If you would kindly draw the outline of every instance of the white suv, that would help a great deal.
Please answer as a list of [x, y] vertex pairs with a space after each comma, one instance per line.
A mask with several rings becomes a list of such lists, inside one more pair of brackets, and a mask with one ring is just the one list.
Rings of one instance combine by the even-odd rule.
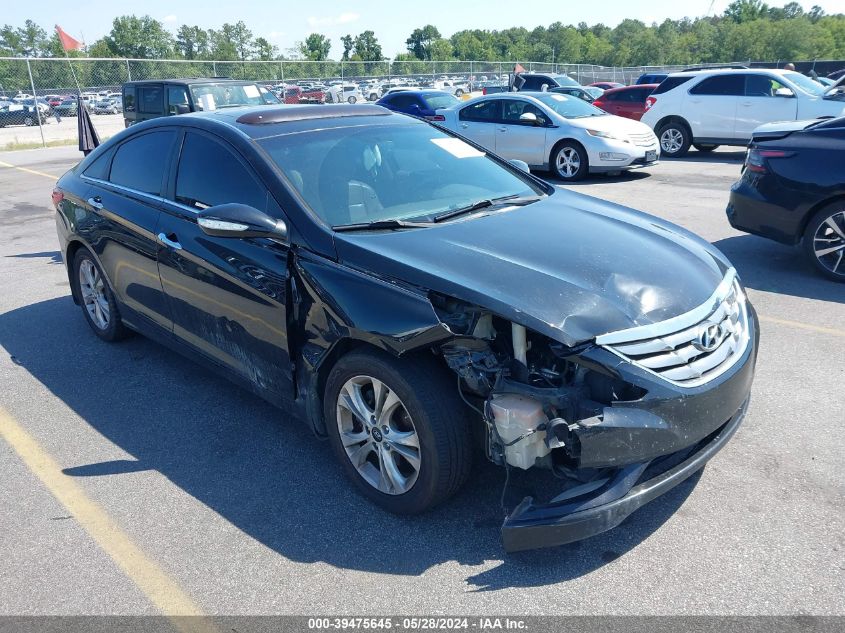
[[798, 72], [772, 69], [723, 69], [675, 73], [669, 76], [647, 99], [645, 112], [641, 120], [652, 128], [660, 140], [663, 156], [676, 157], [684, 155], [691, 145], [700, 151], [711, 151], [719, 145], [745, 145], [751, 140], [752, 132], [758, 125], [778, 121], [812, 119], [827, 116], [842, 116], [845, 112], [845, 95], [839, 92], [839, 83], [827, 88]]

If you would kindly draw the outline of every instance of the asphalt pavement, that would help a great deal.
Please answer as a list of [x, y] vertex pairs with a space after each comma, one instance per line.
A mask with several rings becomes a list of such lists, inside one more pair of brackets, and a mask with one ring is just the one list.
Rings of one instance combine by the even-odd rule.
[[[743, 152], [728, 150], [671, 161], [626, 176], [594, 178], [571, 188], [640, 209], [678, 223], [711, 241], [732, 259], [761, 318], [762, 341], [749, 416], [729, 445], [698, 475], [637, 512], [617, 529], [581, 543], [506, 556], [499, 543], [503, 473], [490, 465], [478, 464], [466, 489], [447, 504], [424, 516], [403, 519], [380, 511], [350, 490], [326, 443], [315, 439], [302, 423], [140, 335], [114, 346], [97, 340], [72, 301], [56, 238], [50, 196], [53, 180], [81, 157], [72, 147], [0, 153], [0, 535], [0, 614], [424, 614], [845, 615], [845, 476], [845, 287], [816, 276], [799, 250], [733, 231], [723, 214], [730, 185], [738, 176]], [[547, 480], [529, 475], [515, 477], [509, 498], [512, 503]]]

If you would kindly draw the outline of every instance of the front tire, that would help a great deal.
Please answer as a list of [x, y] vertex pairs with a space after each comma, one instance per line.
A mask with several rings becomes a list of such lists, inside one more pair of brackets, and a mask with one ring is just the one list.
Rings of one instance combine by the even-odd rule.
[[553, 153], [550, 163], [553, 173], [559, 178], [565, 181], [576, 181], [581, 180], [586, 177], [589, 172], [589, 160], [585, 149], [579, 143], [572, 141], [566, 141], [558, 146]]
[[691, 135], [687, 126], [682, 123], [675, 121], [671, 121], [660, 128], [660, 130], [657, 135], [659, 140], [663, 156], [674, 158], [684, 156], [688, 151], [691, 144]]
[[470, 434], [465, 412], [457, 395], [457, 381], [449, 381], [443, 370], [430, 358], [397, 359], [379, 352], [351, 352], [339, 360], [329, 375], [324, 394], [324, 414], [330, 442], [342, 468], [361, 494], [384, 509], [397, 514], [415, 514], [426, 511], [454, 494], [467, 479], [471, 465]]
[[840, 201], [827, 206], [818, 211], [808, 223], [803, 239], [803, 244], [806, 254], [818, 271], [828, 278], [840, 282], [845, 282], [845, 202]]
[[347, 100], [348, 103], [350, 104], [354, 104], [357, 102], [357, 98], [354, 96], [349, 96]]
[[73, 262], [73, 277], [83, 313], [91, 328], [98, 337], [109, 342], [114, 342], [125, 338], [128, 332], [121, 320], [116, 300], [99, 265], [89, 251], [81, 248], [75, 255]]

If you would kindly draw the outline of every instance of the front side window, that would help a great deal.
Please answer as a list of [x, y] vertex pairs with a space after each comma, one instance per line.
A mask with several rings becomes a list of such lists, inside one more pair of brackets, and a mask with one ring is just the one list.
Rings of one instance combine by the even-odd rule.
[[179, 112], [178, 106], [186, 107], [189, 105], [188, 100], [187, 88], [183, 86], [168, 86], [168, 106], [170, 114], [178, 114]]
[[708, 77], [689, 90], [690, 94], [698, 95], [717, 96], [742, 96], [745, 91], [745, 75], [737, 74], [727, 74]]
[[520, 121], [521, 114], [530, 113], [534, 114], [544, 125], [547, 121], [547, 118], [540, 108], [528, 102], [515, 99], [508, 99], [503, 101], [504, 112], [503, 121], [509, 124], [524, 125], [530, 126], [534, 123], [528, 122]]
[[265, 88], [254, 84], [243, 84], [212, 83], [208, 84], [196, 84], [191, 86], [192, 96], [198, 110], [257, 105], [276, 104], [280, 103], [279, 99]]
[[235, 202], [245, 204], [261, 210], [266, 208], [266, 189], [260, 185], [247, 168], [227, 149], [220, 143], [206, 136], [188, 132], [184, 141], [178, 167], [175, 194], [176, 201], [197, 211], [216, 205]]
[[160, 196], [167, 160], [176, 138], [176, 132], [168, 130], [147, 133], [134, 137], [120, 145], [115, 153], [110, 172], [109, 182], [137, 191]]
[[315, 130], [305, 134], [288, 134], [257, 141], [299, 191], [312, 211], [329, 225], [334, 226], [395, 219], [428, 218], [439, 213], [464, 207], [479, 201], [507, 196], [539, 195], [543, 190], [518, 173], [505, 168], [481, 151], [460, 139], [427, 125], [409, 119], [407, 124], [356, 126]]

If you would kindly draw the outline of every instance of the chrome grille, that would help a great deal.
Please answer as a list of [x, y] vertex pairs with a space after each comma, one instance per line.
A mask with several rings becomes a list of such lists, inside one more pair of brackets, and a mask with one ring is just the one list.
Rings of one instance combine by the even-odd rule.
[[655, 135], [651, 133], [644, 133], [640, 134], [628, 134], [629, 138], [634, 145], [642, 147], [645, 147], [657, 144], [657, 139]]
[[[745, 297], [732, 269], [714, 295], [706, 304], [688, 314], [665, 322], [669, 327], [663, 327], [660, 323], [598, 337], [597, 341], [618, 355], [676, 384], [691, 387], [705, 383], [726, 371], [741, 357], [749, 341], [748, 316]], [[656, 330], [661, 330], [657, 336], [643, 337]]]

